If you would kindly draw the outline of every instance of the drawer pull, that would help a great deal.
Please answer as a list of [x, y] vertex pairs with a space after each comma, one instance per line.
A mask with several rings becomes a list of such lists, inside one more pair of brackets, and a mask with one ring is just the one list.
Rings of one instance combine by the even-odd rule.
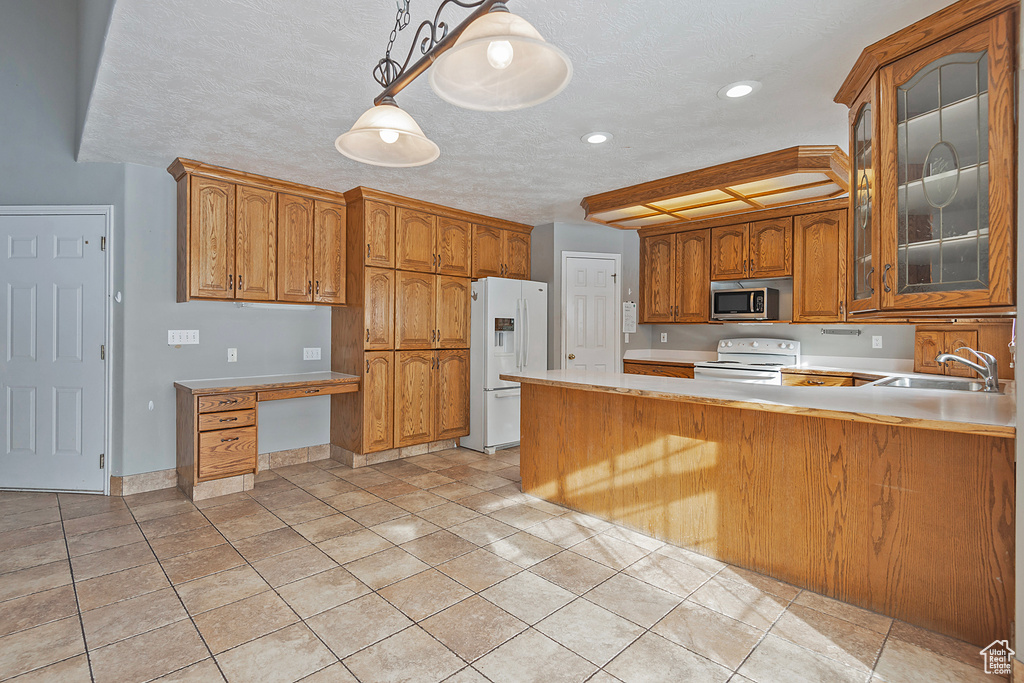
[[811, 385], [824, 385], [825, 383], [824, 381], [818, 380], [807, 380], [807, 383]]
[[222, 403], [226, 405], [230, 404], [234, 404], [238, 402], [238, 400], [236, 399], [226, 399], [228, 400], [223, 400]]
[[238, 420], [238, 418], [237, 417], [234, 417], [230, 418], [223, 418], [218, 421], [222, 423], [227, 422], [233, 422]]
[[304, 393], [308, 394], [312, 394], [319, 393], [321, 389], [306, 389]]
[[226, 442], [230, 442], [239, 440], [239, 437], [234, 437], [230, 438], [225, 438], [221, 439], [222, 443]]

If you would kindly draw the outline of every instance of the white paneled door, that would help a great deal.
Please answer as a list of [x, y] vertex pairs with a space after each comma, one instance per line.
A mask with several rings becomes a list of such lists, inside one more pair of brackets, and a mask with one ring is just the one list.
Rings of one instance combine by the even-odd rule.
[[619, 366], [616, 330], [618, 295], [616, 260], [611, 258], [567, 257], [564, 262], [564, 300], [565, 304], [564, 335], [564, 353], [562, 367], [607, 372], [618, 372]]
[[68, 213], [72, 208], [26, 209], [21, 213], [0, 207], [0, 283], [3, 293], [0, 315], [4, 325], [0, 352], [0, 488], [104, 492], [105, 471], [100, 457], [105, 453], [107, 412], [106, 389], [107, 273], [104, 247], [110, 213]]

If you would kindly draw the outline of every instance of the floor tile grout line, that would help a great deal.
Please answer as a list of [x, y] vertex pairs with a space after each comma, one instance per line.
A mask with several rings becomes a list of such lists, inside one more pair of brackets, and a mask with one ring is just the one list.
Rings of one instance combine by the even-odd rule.
[[[227, 678], [220, 666], [220, 664], [213, 655], [212, 650], [196, 624], [193, 616], [185, 605], [178, 591], [176, 586], [168, 574], [161, 561], [154, 550], [153, 550], [151, 542], [148, 536], [146, 536], [145, 532], [142, 532], [148, 547], [160, 569], [179, 602], [193, 628], [194, 628], [203, 645], [206, 649], [209, 655], [210, 659], [212, 659], [219, 672], [226, 682]], [[154, 677], [158, 678], [173, 672], [166, 672]], [[199, 508], [194, 508], [198, 511], [209, 521]], [[129, 506], [129, 511], [133, 518], [135, 517]], [[186, 666], [191, 666], [199, 662], [193, 662]], [[193, 507], [195, 507], [194, 502], [192, 500]], [[151, 629], [151, 632], [158, 629]], [[140, 524], [140, 532], [142, 530]], [[186, 530], [190, 532], [194, 530]]]
[[[771, 630], [782, 617], [800, 594], [799, 593], [787, 602], [786, 606], [765, 630], [762, 635], [739, 664], [734, 670], [734, 674], [738, 674], [739, 671], [757, 649], [767, 638]], [[806, 648], [801, 648], [813, 654], [818, 654]]]
[[84, 617], [78, 595], [77, 583], [75, 580], [75, 571], [71, 560], [69, 543], [68, 541], [62, 513], [59, 495], [57, 495], [57, 503], [58, 513], [61, 518], [61, 528], [65, 544], [65, 549], [68, 555], [67, 559], [72, 588], [75, 596], [75, 603], [78, 610], [78, 618], [82, 641], [82, 646], [85, 654], [89, 672], [90, 680], [95, 682], [95, 677], [91, 655], [86, 638], [84, 626]]

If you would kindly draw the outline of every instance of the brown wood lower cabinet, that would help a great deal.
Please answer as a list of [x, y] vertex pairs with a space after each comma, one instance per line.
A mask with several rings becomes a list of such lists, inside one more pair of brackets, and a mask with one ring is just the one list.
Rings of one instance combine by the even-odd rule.
[[1014, 601], [1014, 439], [694, 403], [522, 383], [522, 491], [696, 551], [850, 603], [982, 646], [1010, 634]]
[[997, 359], [1000, 379], [1014, 379], [1014, 371], [1008, 345], [1012, 336], [1012, 321], [998, 321], [994, 322], [979, 322], [971, 324], [917, 325], [915, 337], [915, 372], [964, 377], [977, 377], [977, 373], [963, 364], [952, 362], [941, 364], [935, 361], [936, 356], [942, 353], [950, 353], [975, 362], [979, 360], [967, 351], [957, 351], [958, 348], [965, 347], [992, 354]]
[[258, 447], [257, 430], [256, 392], [207, 395], [196, 397], [194, 410], [198, 444], [194, 474], [197, 483], [256, 471]]
[[657, 363], [642, 361], [633, 361], [623, 360], [623, 372], [627, 374], [632, 374], [658, 376], [672, 377], [694, 379], [694, 371], [692, 363], [688, 364]]
[[841, 375], [817, 373], [813, 374], [799, 373], [789, 373], [784, 371], [782, 374], [782, 384], [786, 386], [807, 386], [811, 387], [818, 386], [854, 386], [854, 379], [853, 375]]
[[394, 448], [467, 435], [469, 430], [468, 380], [469, 376], [469, 350], [451, 350], [447, 351], [399, 351], [395, 353], [394, 408]]

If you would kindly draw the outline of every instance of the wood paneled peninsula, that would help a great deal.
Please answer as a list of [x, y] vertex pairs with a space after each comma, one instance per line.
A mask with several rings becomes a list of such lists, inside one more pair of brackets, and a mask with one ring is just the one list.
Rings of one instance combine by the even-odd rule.
[[770, 386], [609, 373], [559, 370], [501, 376], [522, 385], [521, 469], [524, 492], [621, 524], [680, 546], [982, 646], [1010, 636], [1014, 599], [1015, 403], [1012, 383], [1004, 395], [967, 395], [893, 388]]

